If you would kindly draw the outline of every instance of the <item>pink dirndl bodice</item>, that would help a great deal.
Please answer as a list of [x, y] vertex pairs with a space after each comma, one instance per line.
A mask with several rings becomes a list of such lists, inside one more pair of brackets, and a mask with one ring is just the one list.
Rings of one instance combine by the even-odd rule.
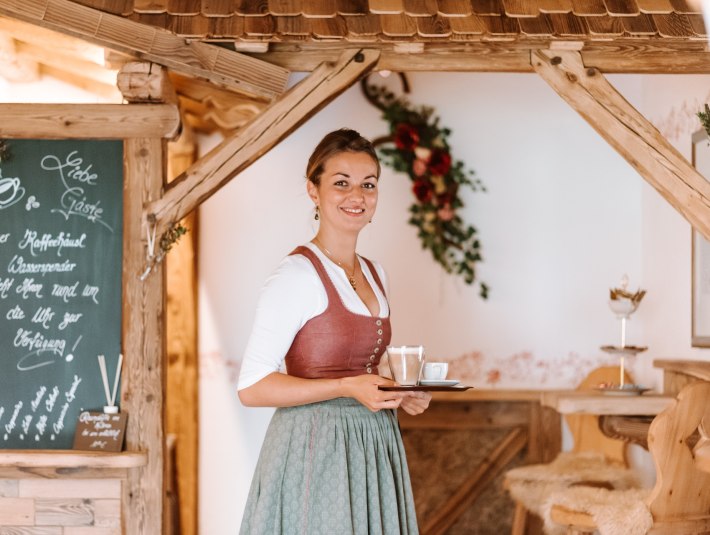
[[[317, 255], [306, 247], [300, 246], [290, 254], [301, 254], [311, 261], [326, 290], [328, 304], [324, 312], [310, 319], [296, 335], [285, 357], [286, 370], [289, 375], [304, 378], [334, 378], [359, 375], [367, 373], [377, 373], [377, 367], [384, 352], [391, 339], [391, 326], [389, 317], [381, 318], [353, 313], [345, 307], [334, 285]], [[376, 283], [385, 296], [385, 292], [382, 283], [372, 263], [363, 257]]]

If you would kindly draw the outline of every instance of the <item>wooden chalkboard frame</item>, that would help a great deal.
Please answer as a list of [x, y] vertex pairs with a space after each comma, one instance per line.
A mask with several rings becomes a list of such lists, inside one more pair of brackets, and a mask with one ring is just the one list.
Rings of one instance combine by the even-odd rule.
[[[160, 198], [165, 184], [167, 139], [175, 137], [179, 130], [180, 117], [177, 105], [167, 104], [0, 104], [0, 138], [17, 139], [122, 139], [124, 143], [124, 191], [122, 293], [122, 345], [125, 362], [122, 378], [121, 407], [131, 415], [126, 432], [126, 456], [141, 452], [147, 457], [147, 464], [129, 471], [125, 482], [122, 502], [125, 533], [161, 533], [162, 517], [154, 512], [163, 510], [163, 463], [164, 433], [163, 412], [165, 347], [164, 330], [165, 273], [162, 263], [154, 267], [150, 276], [141, 282], [139, 277], [146, 264], [146, 234], [142, 214], [143, 206]], [[30, 450], [15, 453], [24, 458], [34, 455]], [[53, 455], [60, 460], [66, 453], [60, 451]], [[11, 456], [14, 452], [4, 451], [4, 455]]]

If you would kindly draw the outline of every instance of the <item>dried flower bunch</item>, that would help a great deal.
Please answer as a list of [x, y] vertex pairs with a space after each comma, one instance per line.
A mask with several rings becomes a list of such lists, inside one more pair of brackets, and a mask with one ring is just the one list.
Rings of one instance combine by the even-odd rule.
[[159, 244], [162, 254], [167, 253], [172, 247], [172, 246], [178, 242], [181, 236], [187, 233], [188, 229], [180, 223], [176, 223], [161, 236]]
[[634, 305], [638, 306], [638, 305], [646, 294], [646, 290], [638, 290], [634, 293], [632, 293], [623, 288], [614, 288], [610, 290], [610, 300], [616, 300], [627, 299], [631, 301]]
[[11, 157], [11, 153], [10, 148], [7, 141], [5, 140], [0, 140], [0, 162], [10, 161]]
[[[461, 186], [469, 187], [473, 191], [486, 191], [472, 169], [466, 169], [463, 162], [452, 158], [448, 137], [452, 132], [439, 124], [439, 119], [430, 107], [413, 107], [406, 99], [396, 96], [385, 88], [367, 84], [362, 85], [368, 100], [382, 111], [384, 120], [389, 123], [390, 136], [374, 140], [375, 145], [388, 144], [379, 148], [384, 164], [408, 175], [412, 183], [412, 190], [416, 200], [411, 206], [409, 223], [417, 227], [422, 247], [429, 250], [436, 261], [449, 273], [460, 274], [468, 285], [476, 282], [476, 263], [482, 260], [480, 243], [475, 227], [463, 221], [458, 212], [464, 205], [460, 195]], [[485, 300], [490, 288], [484, 283], [479, 281], [479, 295]]]

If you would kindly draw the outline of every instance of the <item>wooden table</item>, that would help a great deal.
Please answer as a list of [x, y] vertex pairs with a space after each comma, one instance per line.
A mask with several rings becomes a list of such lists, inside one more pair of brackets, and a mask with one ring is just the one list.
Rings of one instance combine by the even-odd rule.
[[[411, 416], [400, 410], [398, 416], [405, 443], [421, 532], [430, 535], [443, 535], [479, 501], [490, 500], [488, 505], [499, 511], [509, 509], [512, 517], [514, 507], [506, 493], [496, 485], [499, 476], [524, 454], [526, 464], [551, 462], [561, 450], [561, 416], [552, 409], [540, 405], [540, 390], [509, 390], [474, 388], [463, 392], [434, 392], [430, 408], [421, 415]], [[455, 485], [448, 485], [445, 472], [439, 473], [437, 485], [421, 486], [427, 475], [421, 472], [422, 457], [446, 459], [450, 455], [463, 459], [474, 459], [458, 477]], [[432, 430], [438, 434], [450, 432], [453, 436], [468, 432], [497, 438], [483, 445], [489, 450], [483, 456], [476, 455], [469, 443], [456, 442], [458, 449], [451, 449], [443, 442], [426, 443], [427, 438], [432, 436]], [[542, 533], [541, 524], [538, 531], [529, 533]], [[437, 444], [440, 450], [432, 451]]]
[[541, 393], [541, 405], [554, 409], [561, 414], [623, 415], [628, 416], [647, 415], [655, 415], [659, 413], [671, 404], [675, 398], [669, 395], [654, 393], [646, 393], [642, 395], [612, 395], [594, 391], [568, 390], [570, 391], [546, 391]]

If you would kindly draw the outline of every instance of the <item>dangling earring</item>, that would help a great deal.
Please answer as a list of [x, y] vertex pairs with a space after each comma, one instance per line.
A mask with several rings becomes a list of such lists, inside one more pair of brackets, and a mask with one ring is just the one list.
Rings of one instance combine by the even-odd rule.
[[316, 205], [315, 210], [314, 220], [318, 221], [320, 218], [319, 213], [319, 209], [318, 205]]

